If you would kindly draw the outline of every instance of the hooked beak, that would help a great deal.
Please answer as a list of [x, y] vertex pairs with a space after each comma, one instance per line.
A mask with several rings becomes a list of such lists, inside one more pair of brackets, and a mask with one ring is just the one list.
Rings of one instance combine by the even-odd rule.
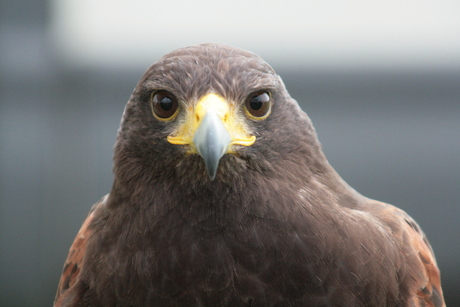
[[248, 133], [245, 123], [240, 114], [233, 109], [225, 99], [218, 95], [213, 93], [209, 93], [201, 98], [196, 105], [187, 112], [185, 121], [180, 124], [178, 130], [173, 134], [167, 137], [168, 142], [177, 145], [190, 145], [190, 152], [199, 154], [203, 159], [210, 179], [214, 180], [217, 173], [219, 162], [223, 155], [227, 153], [235, 153], [232, 149], [233, 145], [251, 146], [255, 142], [256, 137]]
[[227, 152], [231, 139], [229, 134], [217, 114], [213, 111], [208, 111], [197, 129], [193, 138], [193, 142], [197, 152], [204, 160], [210, 179], [214, 180], [221, 157]]

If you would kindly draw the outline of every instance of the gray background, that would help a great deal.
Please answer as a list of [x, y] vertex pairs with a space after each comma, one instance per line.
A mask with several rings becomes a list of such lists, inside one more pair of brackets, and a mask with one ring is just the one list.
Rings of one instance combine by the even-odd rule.
[[[123, 108], [133, 88], [147, 66], [140, 68], [81, 68], [68, 66], [55, 55], [47, 33], [49, 3], [44, 1], [0, 1], [0, 275], [0, 306], [51, 306], [63, 263], [71, 243], [92, 204], [109, 191], [111, 186], [112, 149]], [[367, 196], [397, 205], [417, 220], [429, 237], [439, 261], [447, 305], [460, 307], [460, 211], [459, 206], [460, 158], [460, 72], [459, 68], [349, 69], [291, 69], [278, 63], [273, 66], [283, 78], [289, 91], [311, 117], [330, 162], [355, 189]]]

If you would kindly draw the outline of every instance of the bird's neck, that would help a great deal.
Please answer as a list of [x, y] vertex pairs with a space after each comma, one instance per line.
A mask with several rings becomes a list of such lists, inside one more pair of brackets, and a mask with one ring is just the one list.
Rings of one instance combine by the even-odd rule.
[[[173, 175], [159, 180], [152, 180], [138, 181], [145, 177], [139, 177], [127, 182], [115, 182], [108, 205], [122, 211], [130, 212], [133, 207], [146, 216], [146, 220], [155, 220], [162, 215], [175, 214], [190, 225], [201, 225], [210, 229], [222, 227], [227, 224], [238, 224], [249, 216], [258, 217], [269, 217], [275, 219], [284, 219], [291, 214], [296, 214], [297, 208], [304, 207], [318, 209], [322, 207], [342, 205], [348, 207], [356, 207], [363, 201], [363, 197], [346, 184], [326, 160], [321, 162], [321, 169], [311, 170], [298, 170], [296, 164], [287, 162], [264, 173], [247, 170], [243, 175], [224, 178], [218, 177], [212, 181], [205, 177], [198, 181], [192, 177], [188, 179], [177, 178]], [[317, 202], [319, 196], [322, 202]]]

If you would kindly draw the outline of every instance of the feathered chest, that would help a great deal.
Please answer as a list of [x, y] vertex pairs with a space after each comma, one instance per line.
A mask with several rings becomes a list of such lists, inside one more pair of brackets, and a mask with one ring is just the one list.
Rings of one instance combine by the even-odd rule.
[[[359, 241], [348, 226], [344, 228], [338, 221], [319, 219], [313, 216], [308, 219], [294, 219], [278, 218], [266, 210], [264, 217], [247, 213], [234, 216], [223, 217], [215, 213], [200, 215], [196, 209], [193, 216], [181, 210], [170, 210], [149, 226], [139, 227], [142, 223], [135, 223], [136, 219], [128, 219], [118, 231], [111, 230], [110, 237], [100, 237], [98, 252], [92, 263], [94, 274], [92, 282], [102, 295], [117, 296], [121, 299], [130, 298], [141, 305], [146, 301], [156, 304], [176, 302], [178, 306], [197, 303], [196, 299], [206, 301], [210, 304], [235, 306], [241, 303], [256, 302], [266, 306], [269, 302], [295, 302], [322, 303], [318, 299], [328, 302], [328, 294], [341, 289], [348, 292], [365, 296], [364, 289], [371, 290], [382, 299], [389, 293], [381, 284], [394, 285], [397, 277], [384, 274], [377, 279], [374, 272], [380, 272], [391, 269], [392, 264], [378, 253], [389, 253], [363, 237]], [[338, 296], [333, 299], [344, 299]]]

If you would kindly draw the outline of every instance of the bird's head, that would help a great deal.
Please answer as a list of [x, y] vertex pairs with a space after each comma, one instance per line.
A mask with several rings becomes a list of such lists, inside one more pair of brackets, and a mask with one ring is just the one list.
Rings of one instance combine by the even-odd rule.
[[209, 182], [214, 180], [237, 179], [245, 173], [277, 172], [276, 164], [290, 171], [296, 171], [296, 159], [309, 160], [322, 153], [314, 130], [306, 114], [301, 111], [297, 103], [289, 96], [281, 79], [267, 63], [253, 53], [221, 44], [204, 44], [176, 50], [164, 56], [148, 69], [137, 85], [125, 109], [115, 149], [115, 175], [127, 181], [139, 178], [162, 180], [166, 178], [177, 177]]

